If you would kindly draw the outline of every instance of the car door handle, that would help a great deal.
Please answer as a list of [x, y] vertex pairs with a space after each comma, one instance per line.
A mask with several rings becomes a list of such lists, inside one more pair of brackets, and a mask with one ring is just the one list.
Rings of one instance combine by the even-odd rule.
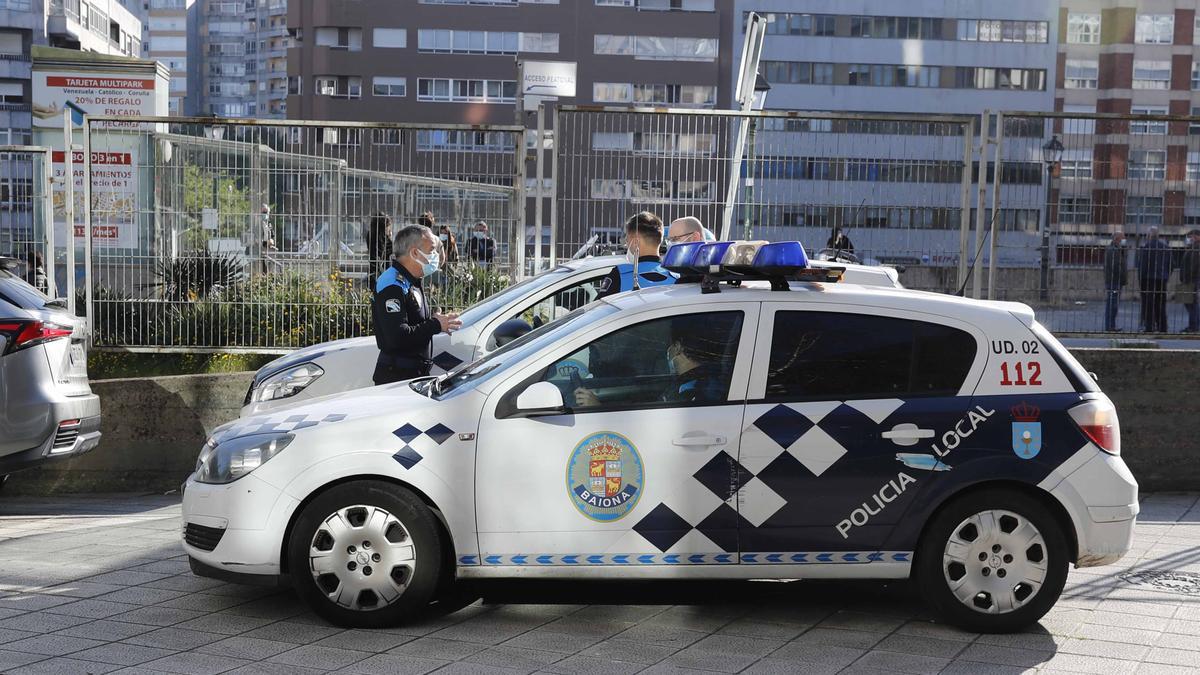
[[672, 444], [676, 446], [686, 447], [703, 446], [713, 446], [726, 444], [727, 440], [724, 436], [720, 436], [697, 435], [699, 436], [684, 436], [673, 440]]
[[882, 432], [881, 436], [886, 439], [889, 439], [898, 445], [907, 446], [916, 444], [920, 439], [933, 438], [935, 434], [934, 430], [918, 428], [915, 424], [907, 423], [896, 424], [891, 430]]

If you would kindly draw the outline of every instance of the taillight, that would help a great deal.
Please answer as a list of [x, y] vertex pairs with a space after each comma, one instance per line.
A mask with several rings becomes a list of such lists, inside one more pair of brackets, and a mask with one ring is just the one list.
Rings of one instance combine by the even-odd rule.
[[7, 344], [4, 353], [9, 353], [57, 339], [71, 337], [72, 331], [69, 327], [38, 321], [0, 321], [0, 335], [5, 336]]
[[1090, 399], [1068, 410], [1070, 416], [1087, 438], [1102, 450], [1114, 455], [1120, 455], [1120, 429], [1115, 407], [1107, 398]]

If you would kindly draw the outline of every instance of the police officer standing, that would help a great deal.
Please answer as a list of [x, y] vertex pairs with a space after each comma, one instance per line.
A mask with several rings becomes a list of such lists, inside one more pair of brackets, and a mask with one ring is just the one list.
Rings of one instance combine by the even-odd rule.
[[428, 375], [432, 366], [431, 339], [440, 332], [451, 332], [461, 326], [456, 314], [432, 314], [422, 290], [422, 280], [436, 272], [439, 266], [438, 239], [431, 229], [423, 225], [408, 225], [394, 236], [392, 264], [378, 277], [372, 309], [376, 341], [380, 352], [372, 380], [377, 385]]
[[631, 259], [636, 260], [636, 264], [629, 262], [617, 264], [601, 282], [598, 297], [603, 297], [634, 289], [635, 273], [638, 288], [674, 284], [678, 277], [662, 267], [659, 252], [663, 240], [664, 230], [661, 218], [648, 211], [642, 211], [629, 218], [625, 223], [627, 251]]

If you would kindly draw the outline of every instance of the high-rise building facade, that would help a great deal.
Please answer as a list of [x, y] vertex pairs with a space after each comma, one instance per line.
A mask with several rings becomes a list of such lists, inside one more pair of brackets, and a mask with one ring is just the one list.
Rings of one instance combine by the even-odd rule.
[[286, 0], [200, 0], [200, 48], [202, 93], [201, 114], [225, 117], [281, 118], [287, 114], [287, 56], [290, 45]]
[[[1200, 115], [1200, 62], [1196, 56], [1200, 38], [1200, 17], [1196, 0], [1065, 0], [1061, 1], [1058, 60], [1060, 75], [1056, 83], [1056, 109], [1065, 112]], [[1070, 233], [1106, 235], [1117, 229], [1132, 235], [1146, 234], [1150, 227], [1161, 227], [1164, 234], [1177, 239], [1186, 231], [1200, 225], [1200, 191], [1196, 187], [1200, 174], [1200, 124], [1158, 121], [1098, 122], [1068, 122], [1057, 127], [1065, 148], [1061, 174], [1055, 184], [1054, 230]]]
[[730, 47], [724, 37], [731, 17], [723, 0], [331, 0], [323, 2], [293, 1], [288, 22], [298, 41], [289, 58], [289, 117], [302, 119], [513, 124], [517, 88], [516, 59], [577, 62], [578, 70], [577, 96], [562, 103], [686, 107], [717, 107], [729, 100]]
[[32, 112], [32, 74], [31, 49], [33, 45], [46, 45], [110, 55], [141, 56], [142, 25], [136, 16], [115, 0], [0, 0], [0, 144], [28, 144], [31, 140]]
[[126, 6], [140, 18], [143, 27], [141, 56], [161, 62], [171, 71], [169, 113], [176, 116], [196, 114], [199, 102], [199, 87], [197, 82], [199, 45], [198, 40], [198, 0], [122, 0]]

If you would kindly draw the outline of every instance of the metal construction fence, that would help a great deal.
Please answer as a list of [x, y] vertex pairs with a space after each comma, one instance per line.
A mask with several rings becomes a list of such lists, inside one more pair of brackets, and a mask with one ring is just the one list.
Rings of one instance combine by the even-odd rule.
[[[988, 148], [1004, 169], [987, 179], [1003, 216], [998, 236], [985, 241], [983, 258], [999, 261], [1000, 276], [991, 272], [984, 281], [988, 298], [1021, 300], [1034, 306], [1042, 320], [1057, 331], [1077, 333], [1130, 332], [1165, 334], [1200, 329], [1200, 315], [1196, 314], [1196, 282], [1200, 269], [1200, 251], [1188, 247], [1187, 233], [1200, 227], [1200, 117], [1160, 114], [1016, 113], [999, 113]], [[1117, 232], [1125, 236], [1124, 246], [1110, 246]], [[1025, 238], [1004, 237], [1005, 232], [1021, 232]]]
[[[519, 127], [436, 126], [157, 118], [90, 118], [82, 139], [89, 152], [78, 153], [92, 179], [76, 189], [91, 192], [85, 221], [94, 241], [87, 302], [96, 344], [107, 346], [287, 349], [370, 332], [370, 284], [387, 263], [390, 234], [432, 212], [436, 230], [448, 233], [443, 254], [451, 263], [431, 281], [428, 293], [435, 306], [460, 309], [504, 286], [518, 267], [523, 181], [518, 149], [524, 135]], [[490, 243], [482, 247], [469, 234], [481, 222], [486, 224]]]
[[[50, 288], [81, 303], [93, 321], [96, 344], [147, 348], [284, 350], [369, 331], [369, 282], [385, 263], [380, 213], [398, 228], [430, 210], [456, 244], [445, 251], [458, 259], [432, 280], [430, 297], [437, 306], [459, 310], [528, 272], [539, 250], [551, 260], [621, 249], [624, 218], [641, 209], [654, 211], [666, 221], [689, 214], [730, 238], [800, 239], [817, 255], [839, 227], [863, 262], [895, 265], [909, 288], [1025, 302], [1057, 333], [1176, 333], [1193, 327], [1200, 254], [1187, 251], [1186, 234], [1200, 223], [1200, 117], [1147, 114], [988, 112], [981, 116], [728, 111], [562, 106], [552, 111], [553, 139], [543, 175], [545, 242], [535, 235], [534, 210], [526, 205], [526, 174], [535, 155], [521, 126], [422, 125], [179, 118], [89, 118], [70, 155], [44, 147], [0, 147], [0, 254], [43, 255]], [[67, 254], [83, 250], [84, 230], [92, 231], [92, 254], [69, 266]], [[67, 247], [67, 208], [74, 208], [76, 247]], [[1106, 247], [1117, 229], [1128, 237], [1124, 248]], [[480, 242], [470, 232], [485, 221], [490, 239]]]

